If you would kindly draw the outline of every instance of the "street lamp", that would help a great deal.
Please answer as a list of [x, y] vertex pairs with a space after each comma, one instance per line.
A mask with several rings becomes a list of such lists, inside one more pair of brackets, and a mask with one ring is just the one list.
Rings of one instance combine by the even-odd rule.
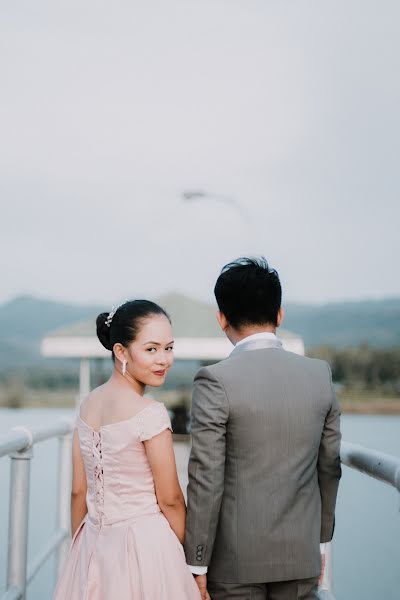
[[241, 217], [247, 221], [249, 221], [248, 214], [237, 200], [231, 197], [219, 194], [210, 193], [200, 189], [196, 189], [192, 190], [187, 190], [183, 191], [182, 196], [184, 202], [189, 202], [205, 200], [213, 200], [227, 205], [236, 210], [241, 216]]

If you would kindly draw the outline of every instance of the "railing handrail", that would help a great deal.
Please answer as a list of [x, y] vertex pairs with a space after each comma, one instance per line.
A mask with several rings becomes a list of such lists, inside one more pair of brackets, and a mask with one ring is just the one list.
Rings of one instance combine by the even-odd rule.
[[[342, 441], [340, 454], [342, 463], [348, 466], [386, 483], [394, 487], [400, 492], [400, 458], [357, 444]], [[0, 435], [0, 458], [8, 455], [14, 452], [20, 452], [37, 443], [56, 437], [62, 436], [71, 432], [73, 427], [73, 419], [65, 417], [51, 425], [37, 428], [17, 427], [13, 428], [9, 433]]]
[[61, 437], [71, 432], [73, 428], [73, 419], [67, 417], [63, 417], [53, 424], [46, 426], [32, 428], [23, 426], [16, 426], [7, 434], [0, 435], [0, 458], [8, 455], [14, 452], [20, 452], [32, 446], [37, 443], [56, 437]]
[[346, 442], [342, 442], [341, 447], [341, 459], [342, 463], [369, 476], [392, 486], [400, 492], [400, 458], [356, 444]]

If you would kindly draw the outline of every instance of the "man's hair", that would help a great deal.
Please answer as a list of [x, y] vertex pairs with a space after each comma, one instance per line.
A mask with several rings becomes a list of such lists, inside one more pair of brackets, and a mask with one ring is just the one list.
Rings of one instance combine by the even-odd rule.
[[215, 297], [220, 311], [226, 318], [230, 325], [239, 330], [242, 326], [272, 324], [277, 325], [278, 312], [281, 306], [282, 291], [278, 273], [275, 269], [271, 269], [264, 257], [256, 258], [243, 257], [227, 264], [223, 268], [214, 288]]

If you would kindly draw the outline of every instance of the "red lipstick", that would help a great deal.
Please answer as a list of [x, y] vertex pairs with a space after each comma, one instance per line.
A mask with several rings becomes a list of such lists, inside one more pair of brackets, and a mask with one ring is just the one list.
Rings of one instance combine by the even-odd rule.
[[162, 371], [155, 371], [154, 374], [161, 377], [165, 375], [166, 371], [164, 370], [160, 370]]

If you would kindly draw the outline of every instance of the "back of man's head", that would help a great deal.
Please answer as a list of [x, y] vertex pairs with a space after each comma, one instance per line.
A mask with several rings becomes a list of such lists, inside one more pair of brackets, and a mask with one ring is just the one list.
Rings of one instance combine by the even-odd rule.
[[236, 260], [224, 266], [214, 288], [214, 292], [219, 309], [232, 327], [238, 330], [245, 326], [270, 324], [276, 326], [278, 319], [278, 313], [281, 306], [282, 291], [279, 276], [276, 270], [270, 268], [265, 258], [248, 258], [244, 257]]

